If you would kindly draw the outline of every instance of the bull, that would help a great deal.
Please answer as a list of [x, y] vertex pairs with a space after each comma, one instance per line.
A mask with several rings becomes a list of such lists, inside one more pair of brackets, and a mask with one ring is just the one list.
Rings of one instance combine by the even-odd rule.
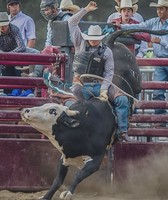
[[[68, 166], [72, 165], [76, 166], [79, 170], [69, 188], [61, 193], [60, 198], [63, 199], [70, 200], [78, 184], [83, 180], [98, 170], [104, 157], [107, 146], [111, 144], [111, 139], [115, 130], [116, 125], [115, 118], [110, 105], [108, 102], [104, 102], [97, 98], [93, 98], [88, 101], [83, 100], [81, 101], [77, 101], [69, 108], [60, 104], [52, 103], [46, 104], [40, 107], [28, 108], [23, 109], [21, 113], [22, 119], [36, 129], [44, 134], [58, 150], [62, 154], [59, 170], [57, 176], [54, 180], [52, 185], [48, 192], [44, 196], [39, 199], [44, 200], [51, 200], [55, 192], [60, 188], [63, 183], [68, 171]], [[113, 82], [125, 92], [134, 97], [141, 89], [141, 75], [134, 55], [124, 45], [119, 43], [115, 44], [114, 42], [116, 38], [126, 32], [130, 34], [131, 30], [127, 31], [119, 31], [111, 35], [110, 39], [107, 42], [108, 46], [113, 50], [115, 69], [114, 79]], [[158, 32], [150, 30], [146, 32], [156, 33]], [[161, 34], [165, 34], [165, 32], [161, 32]], [[138, 30], [134, 30], [136, 33]], [[139, 30], [141, 33], [143, 30]]]
[[79, 170], [70, 186], [67, 191], [63, 191], [60, 196], [60, 199], [66, 199], [70, 200], [75, 189], [80, 182], [98, 170], [105, 155], [107, 146], [110, 145], [112, 136], [114, 132], [116, 124], [114, 115], [112, 111], [111, 107], [107, 102], [103, 102], [97, 98], [93, 98], [88, 101], [78, 101], [73, 104], [70, 108], [54, 103], [49, 103], [39, 107], [27, 108], [23, 109], [21, 113], [22, 119], [36, 129], [41, 132], [48, 137], [51, 142], [57, 149], [62, 155], [60, 161], [59, 171], [57, 176], [54, 180], [52, 185], [49, 191], [40, 199], [43, 200], [51, 200], [55, 192], [59, 189], [63, 182], [68, 171], [68, 166], [71, 165], [76, 166]]

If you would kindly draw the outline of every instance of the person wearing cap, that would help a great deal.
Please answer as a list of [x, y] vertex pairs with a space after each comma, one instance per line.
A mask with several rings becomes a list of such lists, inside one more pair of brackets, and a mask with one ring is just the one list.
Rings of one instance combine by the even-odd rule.
[[21, 11], [21, 5], [20, 0], [7, 0], [7, 10], [9, 14], [10, 23], [14, 24], [15, 25], [19, 28], [20, 31], [25, 44], [27, 47], [34, 48], [35, 44], [36, 35], [35, 32], [35, 24], [33, 19], [29, 16], [25, 14]]
[[80, 7], [76, 5], [75, 6], [71, 0], [62, 0], [60, 4], [60, 8], [62, 11], [66, 11], [72, 13], [73, 14], [77, 13], [80, 9]]
[[[138, 10], [138, 6], [137, 4], [133, 5], [131, 0], [121, 0], [120, 5], [121, 6], [115, 6], [115, 8], [121, 15], [121, 17], [112, 20], [113, 25], [114, 24], [139, 24], [139, 22], [131, 18], [134, 13]], [[135, 33], [130, 35], [138, 41], [140, 41], [140, 43], [141, 44], [135, 44], [135, 55], [140, 58], [144, 57], [148, 49], [147, 41], [148, 43], [150, 40], [150, 35], [147, 33]], [[145, 41], [142, 41], [140, 40], [144, 40]]]
[[[150, 7], [154, 7], [156, 8], [158, 17], [152, 18], [143, 22], [139, 24], [133, 24], [129, 25], [123, 24], [117, 25], [122, 29], [140, 29], [159, 30], [168, 30], [168, 0], [158, 0], [158, 3], [150, 3]], [[161, 36], [156, 36], [152, 35], [151, 37], [151, 41], [152, 43], [154, 56], [157, 58], [168, 58], [168, 34]], [[156, 81], [168, 81], [168, 66], [157, 66], [154, 73], [153, 80]], [[165, 94], [165, 90], [154, 90], [153, 95], [153, 100], [161, 100], [165, 101], [166, 97]], [[162, 109], [155, 109], [155, 114], [166, 114], [166, 110]], [[160, 124], [156, 124], [156, 126], [166, 126], [165, 122]]]
[[81, 10], [75, 14], [68, 20], [68, 24], [72, 42], [73, 42], [75, 50], [75, 54], [73, 64], [73, 81], [71, 89], [74, 95], [78, 99], [88, 99], [88, 94], [86, 94], [85, 89], [81, 83], [80, 76], [83, 74], [92, 74], [97, 75], [104, 78], [99, 88], [99, 92], [97, 92], [98, 85], [94, 82], [97, 80], [87, 80], [86, 87], [90, 81], [92, 86], [96, 86], [96, 95], [99, 96], [100, 100], [105, 101], [109, 100], [114, 106], [115, 111], [117, 115], [118, 128], [117, 132], [119, 136], [119, 139], [126, 141], [130, 141], [131, 140], [127, 134], [128, 124], [129, 109], [129, 105], [128, 98], [119, 92], [115, 87], [115, 90], [111, 84], [113, 78], [114, 70], [114, 62], [113, 53], [111, 49], [105, 45], [102, 41], [107, 34], [103, 35], [100, 25], [91, 25], [88, 29], [88, 34], [82, 33], [78, 25], [83, 16], [87, 14], [88, 12], [96, 10], [97, 6], [96, 2], [92, 1], [84, 8], [81, 8]]
[[[112, 13], [109, 17], [108, 16], [107, 23], [111, 23], [113, 19], [115, 19], [121, 17], [121, 13], [119, 12], [114, 12], [116, 13]], [[143, 22], [144, 20], [142, 16], [137, 12], [135, 12], [132, 16], [131, 18], [134, 20], [138, 21], [139, 22]], [[132, 5], [134, 5], [138, 3], [138, 0], [132, 0]], [[120, 6], [121, 0], [115, 0], [115, 2], [116, 2], [118, 6]]]

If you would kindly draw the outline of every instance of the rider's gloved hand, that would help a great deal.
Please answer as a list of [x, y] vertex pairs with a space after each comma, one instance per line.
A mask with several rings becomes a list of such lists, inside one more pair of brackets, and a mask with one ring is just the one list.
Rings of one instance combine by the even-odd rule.
[[108, 101], [108, 94], [107, 96], [108, 90], [100, 90], [100, 100], [104, 101]]

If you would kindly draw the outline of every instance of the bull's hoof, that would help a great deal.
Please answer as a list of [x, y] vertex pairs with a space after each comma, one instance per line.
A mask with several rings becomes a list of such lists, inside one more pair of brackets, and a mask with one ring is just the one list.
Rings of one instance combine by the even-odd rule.
[[37, 199], [39, 200], [46, 200], [48, 199], [44, 198], [44, 196], [42, 196]]
[[69, 191], [65, 191], [60, 194], [60, 199], [63, 200], [72, 200], [72, 193]]
[[38, 200], [49, 200], [47, 199], [43, 196], [41, 197], [39, 197]]

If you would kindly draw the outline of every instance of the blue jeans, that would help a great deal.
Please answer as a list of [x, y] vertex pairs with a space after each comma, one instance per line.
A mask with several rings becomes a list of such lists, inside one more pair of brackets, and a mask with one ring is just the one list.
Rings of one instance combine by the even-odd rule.
[[129, 116], [130, 104], [128, 98], [125, 96], [119, 96], [114, 99], [112, 104], [116, 115], [117, 117], [117, 122], [118, 126], [117, 133], [120, 133], [127, 132], [128, 128], [128, 120]]
[[[108, 94], [110, 103], [111, 103], [114, 109], [114, 111], [117, 117], [117, 125], [118, 123], [117, 133], [120, 133], [127, 132], [128, 128], [128, 121], [130, 108], [130, 104], [128, 98], [125, 96], [119, 96], [115, 98], [116, 99], [110, 98], [114, 95], [110, 95], [110, 91]], [[76, 98], [81, 100], [85, 98], [84, 97], [82, 90], [83, 87], [81, 85], [77, 84], [71, 87], [71, 89], [73, 93]]]
[[[154, 74], [154, 76], [153, 80], [156, 81], [168, 81], [168, 66], [158, 66], [160, 67], [156, 67]], [[153, 95], [153, 100], [158, 100], [165, 101], [165, 92], [167, 91], [163, 90], [154, 90]], [[164, 109], [155, 109], [155, 114], [165, 114], [166, 112], [166, 110]]]

